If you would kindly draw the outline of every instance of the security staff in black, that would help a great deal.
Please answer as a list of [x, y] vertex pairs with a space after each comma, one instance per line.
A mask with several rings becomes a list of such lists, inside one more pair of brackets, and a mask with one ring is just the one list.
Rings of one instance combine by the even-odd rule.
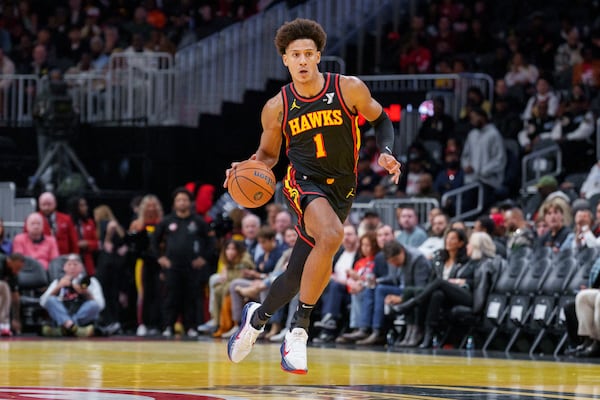
[[167, 336], [172, 335], [174, 325], [179, 314], [183, 314], [183, 323], [189, 336], [196, 336], [196, 328], [199, 322], [198, 318], [203, 307], [202, 285], [206, 283], [211, 274], [215, 272], [214, 259], [214, 247], [213, 238], [209, 234], [209, 227], [202, 217], [192, 212], [192, 194], [184, 188], [178, 188], [174, 191], [173, 200], [173, 212], [165, 217], [157, 226], [152, 239], [152, 249], [165, 274], [167, 290], [165, 309], [166, 328], [162, 335]]
[[[400, 173], [400, 164], [391, 153], [394, 141], [393, 127], [382, 106], [374, 99], [365, 83], [356, 77], [322, 73], [318, 69], [327, 34], [316, 21], [299, 18], [284, 24], [278, 29], [274, 42], [292, 78], [292, 83], [266, 102], [261, 114], [262, 132], [258, 149], [249, 158], [264, 162], [270, 169], [277, 163], [284, 138], [290, 165], [284, 183], [284, 191], [292, 207], [299, 216], [297, 231], [301, 234], [292, 251], [287, 268], [273, 283], [263, 304], [251, 302], [244, 309], [239, 330], [229, 340], [227, 351], [231, 362], [240, 362], [249, 354], [255, 341], [273, 313], [299, 293], [299, 302], [290, 331], [286, 334], [281, 349], [281, 366], [286, 371], [299, 374], [307, 374], [306, 347], [311, 312], [330, 279], [332, 260], [343, 240], [343, 222], [354, 200], [356, 184], [356, 164], [360, 142], [356, 121], [359, 113], [372, 123], [381, 152], [378, 163], [390, 173], [397, 184]], [[233, 163], [226, 172], [227, 176], [237, 167], [238, 163]]]
[[334, 211], [342, 222], [346, 219], [355, 196], [358, 152], [360, 145], [360, 134], [357, 123], [357, 114], [349, 110], [340, 95], [339, 82], [340, 74], [324, 74], [325, 84], [321, 92], [312, 98], [304, 98], [295, 91], [291, 83], [282, 88], [284, 114], [282, 126], [286, 141], [286, 151], [290, 162], [284, 182], [284, 193], [298, 216], [298, 231], [300, 238], [313, 244], [312, 238], [304, 231], [302, 215], [304, 207], [316, 196], [327, 198]]

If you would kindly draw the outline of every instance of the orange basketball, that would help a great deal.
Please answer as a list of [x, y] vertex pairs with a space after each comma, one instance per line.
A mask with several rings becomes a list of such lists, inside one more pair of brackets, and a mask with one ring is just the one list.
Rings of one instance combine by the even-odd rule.
[[231, 171], [227, 184], [229, 193], [235, 202], [244, 207], [249, 208], [256, 208], [262, 206], [268, 202], [275, 192], [276, 180], [272, 171], [267, 165], [260, 161], [254, 160], [248, 160], [240, 163], [235, 170]]

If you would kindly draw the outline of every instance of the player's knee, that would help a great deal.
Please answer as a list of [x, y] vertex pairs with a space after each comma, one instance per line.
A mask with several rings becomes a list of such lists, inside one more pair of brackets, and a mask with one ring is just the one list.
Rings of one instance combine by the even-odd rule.
[[315, 244], [325, 248], [330, 249], [334, 252], [338, 250], [343, 238], [343, 226], [340, 224], [324, 224], [318, 235], [315, 236]]

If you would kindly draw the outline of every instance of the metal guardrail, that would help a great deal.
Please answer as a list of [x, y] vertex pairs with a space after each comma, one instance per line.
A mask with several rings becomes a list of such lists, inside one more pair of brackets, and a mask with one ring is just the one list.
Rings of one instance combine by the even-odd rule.
[[428, 215], [432, 208], [440, 207], [437, 199], [433, 198], [424, 198], [411, 197], [407, 198], [390, 198], [373, 200], [367, 203], [363, 203], [357, 202], [353, 204], [351, 211], [351, 221], [357, 225], [365, 211], [374, 211], [378, 213], [383, 223], [392, 226], [394, 230], [399, 229], [398, 218], [397, 220], [396, 211], [399, 207], [406, 206], [410, 206], [414, 208], [417, 214], [420, 224], [425, 224], [428, 220]]
[[[177, 123], [175, 92], [176, 70], [170, 53], [116, 53], [112, 55], [106, 73], [96, 72], [71, 73], [64, 76], [74, 107], [78, 111], [81, 123], [93, 123], [108, 122], [120, 125], [127, 125], [140, 121], [153, 125], [172, 125]], [[0, 89], [0, 123], [10, 126], [32, 126], [34, 119], [34, 112], [37, 98], [47, 88], [48, 78], [31, 75], [2, 75]]]
[[559, 146], [555, 143], [551, 143], [544, 147], [534, 151], [526, 155], [522, 158], [522, 167], [521, 190], [522, 194], [527, 194], [530, 187], [536, 183], [542, 175], [549, 175], [558, 176], [562, 171], [562, 152]]
[[[483, 186], [478, 182], [474, 182], [446, 192], [441, 199], [441, 205], [445, 208], [452, 205], [454, 206], [454, 216], [452, 217], [452, 221], [463, 221], [469, 218], [480, 214], [483, 210]], [[476, 190], [477, 192], [477, 205], [475, 209], [464, 209], [464, 198], [466, 194]]]

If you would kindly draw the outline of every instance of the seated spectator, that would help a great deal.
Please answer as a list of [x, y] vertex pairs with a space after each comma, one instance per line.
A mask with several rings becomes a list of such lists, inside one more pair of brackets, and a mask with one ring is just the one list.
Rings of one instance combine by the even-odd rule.
[[[244, 270], [253, 270], [255, 267], [243, 243], [239, 241], [229, 240], [222, 246], [221, 259], [224, 267], [218, 272], [212, 275], [209, 280], [210, 298], [210, 307], [211, 319], [218, 328], [214, 335], [215, 337], [219, 337], [233, 328], [233, 322], [225, 326], [222, 314], [222, 306], [227, 302], [231, 303], [231, 298], [227, 299], [229, 292], [230, 283], [235, 279], [240, 278], [243, 274]], [[230, 305], [229, 308], [229, 316], [224, 318], [231, 321]]]
[[443, 97], [435, 97], [433, 100], [433, 114], [425, 119], [419, 129], [417, 140], [421, 142], [428, 141], [437, 141], [442, 149], [445, 146], [448, 139], [453, 136], [455, 123], [453, 118], [449, 114], [445, 113], [445, 102]]
[[425, 154], [420, 150], [414, 147], [409, 150], [407, 165], [407, 171], [403, 173], [401, 179], [400, 177], [399, 189], [405, 196], [409, 197], [416, 196], [419, 192], [420, 189], [419, 184], [420, 178], [427, 172]]
[[100, 313], [104, 307], [105, 301], [100, 283], [93, 277], [89, 278], [85, 275], [83, 263], [78, 255], [73, 254], [68, 256], [63, 268], [64, 276], [53, 281], [40, 299], [41, 306], [47, 310], [56, 328], [45, 326], [42, 333], [46, 336], [79, 336], [88, 337], [94, 334], [94, 324], [98, 319]]
[[556, 253], [565, 249], [570, 245], [573, 233], [569, 227], [571, 218], [570, 214], [571, 212], [569, 204], [561, 198], [557, 197], [550, 200], [545, 201], [540, 212], [548, 226], [548, 231], [540, 238], [539, 245], [549, 247], [551, 247], [553, 252]]
[[365, 233], [370, 232], [375, 232], [382, 224], [381, 218], [377, 212], [371, 210], [367, 210], [358, 224], [357, 233], [358, 237], [362, 237]]
[[487, 215], [484, 215], [477, 218], [474, 224], [473, 228], [473, 232], [484, 232], [488, 234], [492, 239], [494, 243], [496, 250], [496, 254], [500, 255], [501, 257], [506, 258], [507, 255], [506, 246], [501, 237], [496, 234], [496, 224], [492, 217]]
[[580, 197], [588, 200], [600, 192], [600, 160], [592, 166], [585, 180], [581, 186], [580, 191]]
[[[416, 307], [425, 310], [425, 333], [420, 348], [430, 348], [439, 327], [442, 313], [457, 305], [471, 306], [473, 301], [474, 277], [475, 269], [481, 268], [483, 263], [495, 256], [495, 246], [490, 236], [483, 232], [472, 232], [466, 250], [466, 255], [471, 259], [467, 261], [456, 259], [456, 264], [449, 264], [444, 261], [443, 268], [437, 270], [435, 278], [423, 288], [418, 295], [407, 301], [403, 301], [396, 309], [397, 314], [404, 314]], [[458, 236], [455, 240], [459, 243], [466, 237], [457, 232]]]
[[588, 287], [580, 291], [575, 298], [575, 308], [578, 324], [578, 335], [584, 338], [583, 343], [574, 350], [577, 357], [596, 357], [600, 356], [600, 322], [597, 315], [600, 311], [600, 263], [597, 262], [590, 273]]
[[555, 53], [554, 66], [555, 66], [554, 75], [563, 85], [567, 87], [571, 84], [572, 68], [577, 64], [581, 63], [583, 59], [582, 56], [582, 51], [583, 45], [580, 40], [579, 30], [574, 26], [567, 34], [567, 38], [565, 43], [559, 45]]
[[395, 234], [395, 238], [403, 245], [417, 248], [419, 246], [427, 239], [427, 234], [419, 225], [418, 216], [415, 209], [411, 207], [403, 207], [399, 214], [398, 221], [400, 229]]
[[370, 160], [366, 154], [361, 154], [357, 163], [357, 184], [356, 191], [357, 201], [363, 201], [367, 202], [371, 200], [375, 189], [382, 177], [373, 170], [370, 165]]
[[553, 131], [556, 124], [556, 118], [548, 113], [548, 101], [540, 101], [533, 107], [531, 114], [531, 118], [526, 119], [523, 123], [523, 129], [518, 132], [517, 137], [522, 153], [529, 153], [541, 142], [549, 139], [553, 139]]
[[528, 63], [523, 54], [518, 51], [514, 52], [508, 67], [508, 71], [504, 77], [507, 87], [517, 93], [525, 94], [529, 86], [534, 85], [539, 76], [539, 71], [535, 65]]
[[32, 213], [27, 218], [25, 224], [26, 232], [20, 233], [16, 235], [13, 241], [13, 252], [17, 252], [30, 257], [36, 260], [47, 270], [50, 262], [59, 256], [58, 248], [56, 240], [53, 236], [48, 236], [43, 233], [43, 217], [38, 213]]
[[[432, 268], [428, 283], [432, 280], [441, 277], [448, 280], [453, 270], [457, 271], [469, 260], [466, 254], [467, 238], [465, 231], [458, 229], [451, 228], [446, 232], [441, 250], [435, 253], [432, 263]], [[407, 328], [403, 340], [396, 344], [401, 347], [415, 347], [419, 345], [424, 335], [423, 329], [424, 323], [424, 311], [426, 310], [423, 306], [416, 312], [412, 312], [409, 306], [409, 312], [405, 313], [407, 321]], [[413, 297], [421, 292], [422, 288], [406, 288], [404, 294], [400, 297], [388, 296], [385, 303], [390, 305], [394, 311], [402, 309], [402, 304], [411, 304]]]
[[594, 225], [594, 218], [592, 212], [588, 209], [580, 209], [575, 212], [574, 220], [575, 220], [573, 235], [571, 235], [571, 243], [564, 246], [567, 248], [571, 248], [578, 251], [584, 248], [595, 248], [600, 247], [600, 241], [591, 229]]
[[573, 66], [572, 85], [582, 85], [585, 89], [586, 93], [594, 93], [600, 86], [600, 59], [594, 57], [592, 48], [589, 46], [585, 46], [582, 50], [582, 60]]
[[0, 218], [0, 253], [8, 255], [9, 254], [11, 254], [12, 250], [12, 241], [8, 238], [6, 237], [6, 233], [4, 225], [4, 222], [2, 218]]
[[537, 192], [531, 197], [526, 200], [524, 208], [524, 212], [526, 219], [535, 221], [537, 219], [537, 215], [543, 203], [546, 199], [551, 199], [555, 197], [561, 197], [566, 201], [570, 203], [571, 199], [569, 195], [559, 188], [558, 182], [556, 178], [550, 175], [545, 175], [540, 178], [536, 184]]
[[508, 257], [514, 251], [522, 247], [533, 247], [535, 243], [535, 237], [536, 235], [524, 217], [523, 212], [520, 208], [514, 206], [513, 208], [506, 210], [504, 214], [504, 224], [509, 237], [506, 245], [507, 255]]
[[505, 96], [498, 96], [494, 98], [494, 102], [491, 121], [499, 130], [503, 138], [516, 140], [523, 124], [518, 112], [516, 110], [516, 101], [507, 95]]
[[427, 259], [432, 259], [435, 253], [439, 250], [444, 249], [444, 238], [443, 238], [449, 222], [448, 216], [444, 214], [438, 214], [433, 217], [431, 225], [431, 232], [428, 238], [417, 248]]
[[17, 334], [21, 333], [20, 308], [20, 301], [18, 281], [18, 275], [25, 262], [25, 257], [19, 253], [13, 253], [9, 255], [0, 254], [0, 336], [6, 337], [12, 336], [13, 332]]
[[[338, 326], [341, 322], [345, 307], [350, 304], [351, 298], [347, 288], [349, 277], [352, 273], [354, 266], [360, 257], [362, 244], [362, 240], [359, 241], [356, 229], [351, 225], [344, 225], [344, 236], [341, 248], [336, 254], [333, 259], [333, 265], [331, 277], [320, 299], [322, 307], [321, 319], [313, 324], [316, 328], [322, 329], [321, 334], [314, 340], [320, 343], [330, 342], [335, 339], [334, 333], [338, 330]], [[376, 241], [376, 235], [374, 231], [370, 231], [370, 245]]]
[[536, 82], [536, 93], [528, 99], [525, 109], [521, 118], [525, 121], [532, 119], [535, 115], [535, 107], [539, 104], [544, 102], [547, 106], [547, 114], [552, 117], [556, 116], [559, 105], [559, 98], [556, 93], [552, 89], [550, 83], [547, 78], [540, 76]]

